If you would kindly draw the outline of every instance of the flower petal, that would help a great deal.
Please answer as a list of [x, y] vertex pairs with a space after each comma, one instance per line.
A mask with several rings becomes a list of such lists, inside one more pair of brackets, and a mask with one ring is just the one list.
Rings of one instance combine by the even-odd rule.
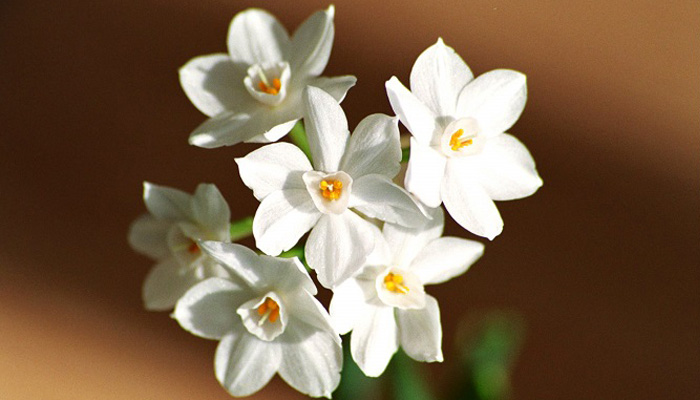
[[392, 223], [397, 223], [404, 226], [421, 226], [426, 218], [411, 196], [403, 189], [394, 183], [384, 175], [376, 174], [370, 174], [361, 177], [353, 182], [354, 184], [349, 206], [356, 209], [369, 217]]
[[287, 107], [280, 106], [273, 109], [265, 107], [257, 110], [251, 114], [236, 113], [227, 111], [209, 119], [195, 129], [189, 137], [189, 143], [196, 146], [206, 148], [213, 148], [232, 145], [246, 141], [272, 141], [277, 140], [289, 132], [300, 117], [297, 112]]
[[488, 136], [493, 136], [506, 131], [516, 122], [523, 110], [527, 99], [527, 93], [526, 78], [524, 74], [512, 70], [501, 69], [491, 71], [481, 75], [468, 84], [460, 93], [457, 108], [457, 114], [462, 117], [471, 117], [476, 119], [484, 134]]
[[395, 113], [417, 141], [425, 145], [429, 145], [434, 142], [438, 144], [440, 134], [442, 133], [441, 128], [436, 120], [436, 114], [424, 104], [412, 93], [394, 76], [385, 85], [390, 103], [392, 108]]
[[401, 348], [412, 358], [418, 361], [425, 362], [443, 361], [443, 356], [441, 347], [442, 337], [442, 331], [440, 321], [440, 311], [436, 299], [429, 295], [426, 295], [426, 304], [423, 309], [415, 310], [397, 310], [396, 314], [398, 326]]
[[365, 304], [362, 311], [363, 317], [359, 319], [355, 325], [351, 338], [351, 353], [354, 360], [366, 376], [377, 377], [383, 373], [391, 358], [398, 349], [399, 343], [398, 330], [393, 307], [379, 306]]
[[278, 370], [281, 363], [282, 354], [279, 345], [274, 342], [265, 342], [241, 329], [236, 332], [232, 332], [223, 337], [216, 350], [215, 361], [215, 374], [219, 382], [231, 395], [239, 397], [251, 395], [265, 386]]
[[144, 198], [145, 204], [149, 212], [157, 218], [169, 221], [181, 221], [190, 220], [191, 216], [191, 195], [179, 190], [146, 182], [144, 182]]
[[212, 184], [199, 184], [192, 198], [192, 210], [194, 219], [211, 234], [216, 234], [216, 239], [223, 241], [230, 240], [230, 222], [231, 218], [229, 206], [216, 186]]
[[395, 224], [388, 223], [384, 225], [382, 232], [383, 236], [389, 247], [392, 251], [394, 259], [389, 261], [398, 268], [408, 268], [418, 253], [431, 241], [438, 238], [442, 235], [444, 226], [444, 214], [441, 207], [427, 210], [431, 219], [424, 219], [424, 225], [413, 228], [408, 228]]
[[181, 86], [189, 99], [201, 112], [210, 117], [217, 115], [225, 111], [250, 112], [251, 108], [255, 105], [254, 101], [244, 88], [243, 81], [246, 75], [244, 70], [237, 68], [227, 54], [222, 53], [197, 57], [187, 62], [179, 71], [179, 78]]
[[343, 335], [348, 333], [359, 319], [364, 317], [358, 304], [362, 304], [365, 300], [364, 292], [355, 278], [348, 279], [333, 289], [333, 296], [330, 303], [329, 309], [330, 315], [333, 325], [339, 334]]
[[344, 75], [346, 76], [328, 77], [317, 77], [310, 79], [307, 83], [307, 85], [317, 87], [328, 93], [340, 103], [343, 101], [349, 89], [356, 85], [357, 77], [350, 75]]
[[299, 320], [292, 320], [285, 332], [278, 340], [282, 351], [282, 360], [279, 369], [280, 376], [291, 386], [298, 391], [313, 397], [324, 396], [331, 399], [331, 394], [340, 383], [340, 372], [342, 365], [342, 351], [339, 336], [332, 329], [322, 330], [315, 326], [310, 325]]
[[465, 168], [464, 164], [459, 162], [463, 159], [450, 159], [447, 164], [445, 178], [442, 185], [441, 193], [445, 207], [453, 219], [464, 228], [475, 234], [492, 240], [502, 232], [503, 222], [495, 204], [486, 191], [474, 177], [472, 172]]
[[291, 189], [287, 190], [279, 190], [271, 193], [262, 201], [255, 215], [253, 225], [253, 232], [256, 242], [256, 246], [265, 253], [271, 255], [277, 255], [292, 248], [298, 241], [300, 237], [310, 230], [316, 223], [321, 215], [314, 204], [306, 189]]
[[418, 253], [416, 257], [410, 265], [409, 270], [416, 274], [424, 285], [441, 283], [460, 275], [466, 271], [471, 265], [483, 255], [484, 245], [480, 242], [454, 237], [442, 237], [432, 241]]
[[171, 257], [155, 265], [149, 272], [145, 279], [142, 289], [142, 296], [145, 308], [150, 311], [163, 311], [172, 309], [178, 300], [184, 293], [201, 280], [196, 274], [195, 269], [183, 270], [175, 258]]
[[329, 94], [318, 88], [308, 86], [304, 91], [303, 97], [304, 101], [306, 130], [315, 170], [328, 173], [338, 171], [341, 159], [345, 151], [349, 137], [348, 125], [346, 117], [338, 102]]
[[259, 9], [249, 9], [237, 14], [232, 21], [229, 28], [227, 42], [229, 52], [232, 59], [235, 63], [250, 65], [266, 62], [274, 62], [283, 61], [290, 45], [288, 33], [275, 17], [266, 11]]
[[355, 179], [368, 174], [381, 174], [391, 179], [397, 175], [400, 169], [401, 149], [398, 126], [398, 119], [382, 114], [373, 114], [363, 119], [350, 137], [347, 149], [339, 167]]
[[311, 268], [316, 270], [319, 282], [326, 288], [332, 288], [352, 276], [364, 263], [367, 257], [374, 248], [375, 226], [363, 219], [353, 212], [349, 210], [340, 215], [326, 214], [321, 217], [309, 236], [305, 248], [306, 259]]
[[537, 172], [534, 161], [527, 149], [519, 140], [508, 134], [502, 134], [491, 138], [486, 143], [481, 154], [474, 157], [472, 165], [475, 175], [490, 197], [494, 200], [512, 200], [530, 196], [542, 185], [542, 181]]
[[411, 138], [410, 152], [410, 156], [404, 183], [406, 189], [429, 207], [433, 208], [438, 207], [442, 202], [440, 191], [444, 175], [445, 167], [447, 160], [440, 152], [427, 145], [421, 144], [414, 138]]
[[311, 170], [311, 165], [308, 159], [298, 147], [288, 143], [275, 143], [258, 149], [241, 158], [234, 159], [238, 166], [241, 178], [247, 187], [252, 189], [255, 197], [260, 201], [274, 191], [288, 189], [303, 189], [304, 185], [301, 176], [303, 172]]
[[334, 6], [330, 5], [328, 9], [316, 12], [300, 25], [292, 37], [289, 58], [293, 73], [305, 76], [317, 76], [321, 74], [327, 65], [330, 55], [334, 37], [334, 27], [333, 20], [335, 11]]
[[167, 241], [167, 236], [173, 222], [161, 220], [154, 217], [152, 215], [144, 214], [135, 220], [130, 226], [128, 236], [128, 241], [131, 247], [136, 251], [149, 257], [156, 260], [160, 260], [168, 256], [170, 253]]
[[218, 278], [210, 278], [199, 283], [186, 292], [178, 302], [172, 315], [184, 329], [193, 334], [208, 339], [220, 339], [242, 322], [235, 311], [240, 305], [248, 299], [251, 294], [246, 290], [228, 279]]
[[473, 74], [461, 57], [450, 47], [445, 45], [441, 37], [437, 42], [421, 53], [414, 64], [410, 76], [411, 92], [439, 116], [453, 116], [456, 108], [459, 93], [466, 84], [473, 79]]

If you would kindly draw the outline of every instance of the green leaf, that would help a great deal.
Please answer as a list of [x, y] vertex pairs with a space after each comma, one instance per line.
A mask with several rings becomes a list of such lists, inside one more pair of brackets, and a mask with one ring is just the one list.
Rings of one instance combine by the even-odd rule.
[[376, 378], [369, 378], [361, 371], [352, 358], [350, 350], [350, 335], [343, 336], [343, 366], [340, 383], [333, 395], [333, 400], [354, 400], [358, 399], [369, 400], [381, 398], [381, 393], [380, 380]]
[[430, 400], [435, 398], [432, 394], [428, 385], [420, 371], [420, 365], [406, 355], [403, 351], [399, 351], [394, 356], [389, 367], [392, 379], [392, 392], [394, 400]]
[[402, 148], [402, 154], [401, 163], [404, 163], [409, 161], [410, 155], [410, 148], [406, 147], [408, 148]]

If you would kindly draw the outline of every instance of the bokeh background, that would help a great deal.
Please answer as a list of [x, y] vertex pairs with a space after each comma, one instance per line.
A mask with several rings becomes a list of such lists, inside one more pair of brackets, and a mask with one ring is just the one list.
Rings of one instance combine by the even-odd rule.
[[[429, 290], [442, 303], [445, 363], [422, 368], [438, 398], [448, 398], [457, 364], [460, 323], [499, 309], [520, 316], [526, 333], [510, 376], [515, 397], [522, 399], [700, 399], [700, 189], [700, 4], [696, 1], [589, 0], [463, 1], [336, 0], [336, 40], [326, 75], [355, 74], [359, 81], [343, 103], [352, 127], [370, 112], [392, 113], [382, 84], [394, 74], [405, 83], [416, 56], [440, 36], [463, 56], [476, 75], [502, 66], [527, 73], [529, 96], [525, 113], [511, 131], [529, 146], [545, 184], [532, 198], [498, 204], [506, 223], [504, 233], [487, 246], [485, 256], [460, 278]], [[143, 312], [139, 287], [152, 262], [130, 250], [125, 240], [129, 223], [144, 211], [141, 182], [147, 180], [192, 192], [199, 182], [216, 183], [230, 203], [234, 219], [252, 214], [258, 204], [240, 180], [233, 159], [252, 150], [254, 146], [204, 150], [187, 145], [188, 133], [204, 119], [180, 90], [176, 70], [193, 56], [224, 51], [227, 27], [234, 14], [252, 5], [269, 9], [291, 31], [312, 12], [329, 4], [318, 1], [156, 0], [44, 1], [3, 0], [0, 8], [0, 399], [227, 399], [212, 373], [215, 343], [188, 335], [165, 313]], [[254, 398], [302, 398], [277, 379]], [[450, 221], [446, 233], [473, 238]]]

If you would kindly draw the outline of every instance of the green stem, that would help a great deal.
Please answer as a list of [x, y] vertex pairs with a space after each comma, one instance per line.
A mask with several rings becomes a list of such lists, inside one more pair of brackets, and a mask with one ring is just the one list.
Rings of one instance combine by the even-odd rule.
[[289, 136], [292, 142], [301, 149], [308, 158], [312, 161], [312, 157], [310, 148], [303, 123], [300, 119], [294, 126], [290, 132]]
[[243, 239], [252, 235], [253, 219], [252, 215], [244, 218], [237, 221], [232, 222], [230, 226], [230, 231], [231, 241], [234, 242]]
[[402, 148], [402, 154], [401, 163], [403, 163], [408, 162], [408, 161], [410, 157], [410, 148]]

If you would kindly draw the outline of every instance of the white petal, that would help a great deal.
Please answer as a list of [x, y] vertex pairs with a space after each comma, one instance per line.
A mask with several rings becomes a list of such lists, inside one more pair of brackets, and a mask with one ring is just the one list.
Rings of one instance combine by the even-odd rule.
[[473, 79], [473, 74], [459, 55], [450, 47], [445, 45], [440, 37], [436, 43], [424, 51], [417, 59], [412, 69], [410, 76], [411, 92], [439, 116], [453, 116], [456, 106], [459, 93], [466, 84]]
[[382, 231], [383, 236], [389, 247], [392, 250], [394, 259], [390, 261], [392, 265], [401, 268], [407, 268], [416, 256], [428, 243], [442, 235], [444, 226], [444, 214], [441, 207], [433, 209], [427, 209], [429, 215], [432, 219], [424, 219], [424, 225], [413, 228], [408, 228], [395, 224], [385, 224]]
[[191, 60], [178, 70], [180, 83], [185, 93], [190, 100], [201, 112], [210, 117], [217, 115], [225, 111], [249, 112], [254, 101], [247, 92], [243, 84], [245, 73], [243, 69], [237, 68], [227, 54], [214, 54], [197, 57]]
[[305, 76], [317, 76], [321, 74], [327, 65], [330, 55], [334, 37], [334, 27], [333, 23], [334, 13], [334, 8], [332, 5], [326, 10], [319, 11], [313, 14], [299, 26], [292, 37], [289, 58], [293, 73]]
[[195, 335], [210, 339], [220, 339], [242, 322], [235, 312], [242, 302], [247, 300], [248, 291], [231, 281], [223, 278], [210, 278], [199, 283], [186, 292], [178, 302], [172, 315], [184, 329]]
[[194, 219], [211, 234], [216, 234], [217, 238], [210, 238], [225, 241], [230, 239], [230, 222], [231, 218], [229, 206], [216, 186], [212, 184], [199, 184], [193, 196], [192, 209]]
[[182, 295], [193, 286], [201, 280], [196, 274], [194, 269], [183, 270], [178, 262], [173, 258], [168, 258], [154, 266], [149, 272], [145, 279], [142, 289], [142, 295], [145, 308], [151, 311], [163, 311], [171, 309]]
[[399, 343], [397, 326], [393, 307], [368, 305], [363, 305], [363, 317], [359, 319], [355, 325], [351, 338], [351, 355], [364, 374], [371, 377], [377, 377], [383, 373], [391, 358], [398, 349]]
[[136, 219], [130, 226], [128, 236], [128, 242], [133, 249], [138, 252], [159, 261], [170, 254], [169, 248], [167, 242], [167, 235], [172, 225], [172, 222], [161, 220], [149, 215], [145, 214]]
[[276, 140], [288, 133], [301, 116], [300, 112], [292, 108], [279, 106], [273, 109], [261, 105], [254, 113], [248, 114], [235, 113], [227, 111], [209, 119], [195, 129], [189, 137], [189, 143], [196, 146], [206, 148], [213, 148], [232, 145], [246, 141]]
[[234, 159], [238, 166], [240, 175], [245, 185], [252, 189], [255, 197], [260, 201], [274, 191], [295, 188], [300, 189], [304, 187], [301, 175], [306, 171], [311, 170], [311, 165], [308, 159], [298, 147], [288, 143], [275, 143], [258, 149], [241, 158]]
[[484, 247], [482, 243], [455, 237], [443, 237], [434, 240], [421, 250], [411, 264], [409, 270], [417, 274], [424, 285], [441, 283], [460, 275], [466, 271], [471, 265], [483, 255]]
[[363, 292], [356, 279], [351, 278], [346, 280], [342, 283], [333, 289], [333, 296], [330, 303], [329, 310], [331, 319], [334, 327], [341, 335], [347, 334], [354, 326], [357, 320], [363, 317], [361, 310], [357, 305], [362, 304], [365, 300]]
[[208, 241], [199, 243], [201, 248], [210, 256], [229, 269], [234, 279], [241, 279], [245, 285], [255, 289], [259, 292], [263, 293], [273, 287], [283, 291], [291, 287], [297, 289], [301, 288], [313, 294], [317, 293], [316, 288], [305, 269], [297, 258], [278, 258], [257, 254], [248, 248], [239, 244]]
[[511, 200], [531, 196], [542, 184], [542, 180], [537, 173], [534, 160], [524, 145], [514, 137], [508, 134], [501, 134], [487, 140], [482, 153], [474, 157], [471, 164], [474, 168], [474, 174], [489, 195], [494, 200]]
[[401, 149], [398, 126], [398, 119], [382, 114], [373, 114], [363, 119], [358, 125], [350, 138], [347, 149], [339, 167], [355, 179], [368, 174], [381, 174], [391, 179], [397, 175], [400, 169]]
[[404, 183], [406, 189], [417, 197], [429, 207], [435, 208], [441, 204], [442, 200], [440, 192], [447, 160], [445, 156], [438, 151], [429, 146], [421, 144], [411, 137], [410, 156]]
[[374, 244], [373, 240], [376, 227], [363, 219], [353, 212], [349, 210], [340, 215], [326, 214], [321, 217], [309, 236], [305, 248], [306, 259], [311, 268], [316, 270], [319, 282], [326, 288], [332, 288], [350, 277], [362, 267], [368, 255], [373, 250]]
[[189, 220], [191, 217], [191, 205], [190, 203], [191, 195], [179, 190], [163, 186], [156, 185], [148, 182], [144, 182], [144, 198], [145, 204], [149, 212], [157, 218], [170, 221], [178, 221]]
[[277, 343], [263, 341], [243, 330], [236, 331], [225, 336], [218, 345], [215, 357], [215, 374], [219, 382], [231, 395], [239, 397], [251, 395], [265, 386], [278, 370], [281, 362], [281, 351]]
[[321, 89], [329, 94], [340, 103], [343, 101], [348, 91], [356, 84], [357, 78], [351, 75], [344, 75], [346, 76], [328, 77], [317, 77], [309, 80], [307, 84]]
[[262, 201], [255, 215], [253, 225], [253, 232], [256, 242], [256, 246], [265, 253], [271, 255], [277, 255], [292, 248], [298, 241], [300, 237], [311, 229], [319, 219], [320, 215], [306, 189], [290, 189], [288, 190], [279, 190], [271, 193]]
[[440, 321], [440, 310], [437, 302], [432, 296], [426, 295], [426, 304], [425, 308], [418, 310], [397, 310], [396, 316], [399, 330], [400, 344], [404, 351], [412, 358], [418, 361], [425, 362], [443, 361], [443, 356], [441, 347], [442, 339], [442, 331]]
[[436, 120], [436, 114], [424, 104], [412, 93], [394, 76], [385, 85], [387, 93], [392, 109], [406, 127], [417, 140], [424, 145], [428, 145], [434, 142], [438, 142], [442, 129]]
[[448, 161], [441, 191], [444, 204], [448, 212], [456, 222], [469, 231], [475, 234], [492, 240], [502, 232], [503, 222], [494, 202], [473, 175], [472, 171], [465, 169], [460, 159], [455, 158]]
[[282, 360], [279, 370], [280, 376], [291, 386], [298, 391], [313, 397], [324, 396], [331, 399], [331, 394], [340, 383], [340, 372], [342, 365], [342, 351], [338, 335], [332, 329], [326, 330], [320, 330], [316, 327], [297, 320], [292, 320], [284, 334], [278, 339], [282, 353]]
[[286, 52], [291, 44], [288, 35], [285, 29], [274, 16], [261, 9], [249, 9], [237, 14], [232, 21], [229, 29], [227, 43], [230, 55], [234, 62], [248, 65], [266, 62], [283, 61]]
[[349, 137], [348, 124], [344, 113], [337, 101], [329, 94], [318, 88], [310, 86], [304, 89], [305, 125], [315, 170], [329, 173], [338, 171], [341, 159], [345, 150]]
[[462, 117], [470, 117], [475, 118], [485, 135], [492, 136], [506, 131], [516, 122], [523, 110], [526, 102], [527, 96], [526, 78], [524, 74], [511, 70], [499, 69], [481, 75], [467, 85], [460, 93], [457, 108], [457, 114]]
[[386, 222], [397, 223], [406, 226], [419, 226], [423, 224], [425, 217], [411, 196], [403, 189], [394, 183], [384, 175], [370, 174], [355, 180], [349, 206], [372, 218], [376, 218]]

